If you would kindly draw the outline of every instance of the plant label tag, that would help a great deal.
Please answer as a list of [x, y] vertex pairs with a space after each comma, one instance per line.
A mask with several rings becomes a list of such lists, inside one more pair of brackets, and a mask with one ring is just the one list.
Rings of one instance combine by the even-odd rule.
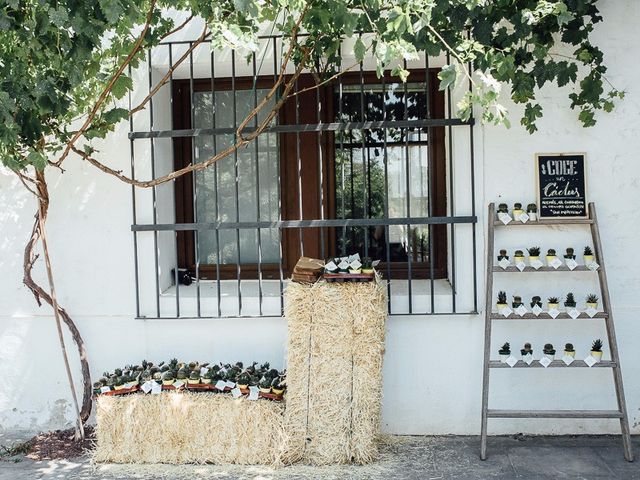
[[224, 390], [226, 386], [226, 382], [222, 380], [216, 381], [215, 388], [221, 391], [223, 391]]
[[523, 305], [519, 305], [515, 310], [515, 311], [518, 315], [522, 317], [523, 316], [527, 313], [527, 310], [525, 306]]
[[591, 318], [593, 318], [598, 312], [595, 308], [591, 307], [590, 307], [585, 310], [586, 314]]
[[565, 354], [562, 358], [562, 361], [568, 366], [574, 361], [574, 357], [566, 355]]
[[201, 367], [200, 370], [200, 376], [203, 376], [207, 373], [208, 369], [207, 367]]
[[597, 363], [599, 362], [594, 357], [590, 355], [584, 359], [585, 364], [586, 364], [590, 367], [591, 367]]
[[580, 312], [575, 308], [571, 308], [568, 312], [568, 314], [571, 318], [575, 320], [576, 319], [580, 316]]
[[226, 381], [225, 384], [226, 382], [226, 387], [233, 389], [236, 385], [236, 383], [231, 381]]
[[500, 313], [505, 317], [508, 317], [512, 312], [511, 308], [507, 306], [505, 308], [504, 307]]
[[154, 385], [152, 385], [151, 394], [160, 394], [162, 391], [162, 385], [157, 383], [158, 382], [154, 382]]
[[547, 368], [552, 362], [548, 357], [544, 356], [540, 359], [539, 363], [545, 368]]
[[358, 259], [354, 259], [349, 265], [351, 269], [357, 269], [361, 268], [362, 264]]
[[560, 313], [560, 312], [557, 308], [553, 308], [548, 311], [548, 313], [554, 320]]
[[372, 266], [375, 267], [377, 267], [379, 265], [380, 261], [381, 260], [373, 260], [372, 262]]
[[537, 270], [544, 265], [543, 262], [538, 259], [536, 259], [530, 262], [531, 267]]
[[532, 307], [532, 313], [536, 316], [540, 316], [538, 315], [542, 312], [542, 308], [538, 305], [537, 304]]
[[259, 396], [259, 388], [256, 386], [249, 386], [249, 393], [248, 400], [258, 400]]
[[153, 387], [152, 383], [157, 383], [155, 382], [148, 381], [144, 383], [141, 388], [144, 393], [147, 394], [151, 391]]
[[181, 380], [176, 380], [173, 385], [175, 388], [176, 389], [180, 389], [183, 385], [184, 387], [184, 382]]
[[573, 259], [567, 259], [566, 262], [567, 267], [572, 271], [578, 266], [577, 262]]
[[505, 225], [506, 225], [512, 221], [512, 220], [511, 216], [508, 213], [500, 212], [498, 214], [498, 219]]
[[236, 387], [231, 390], [231, 393], [233, 397], [234, 398], [239, 398], [243, 395], [242, 394], [241, 390], [237, 387]]
[[103, 393], [103, 394], [108, 392], [112, 390], [111, 389], [109, 386], [103, 386], [100, 388], [100, 392]]
[[343, 260], [339, 263], [338, 267], [342, 270], [348, 269], [349, 265], [349, 263], [347, 260]]
[[505, 363], [506, 363], [511, 367], [512, 367], [517, 364], [518, 360], [513, 356], [510, 355], [507, 359]]
[[529, 215], [525, 212], [521, 214], [520, 213], [518, 220], [523, 223], [525, 223], [530, 219]]
[[515, 265], [521, 273], [526, 267], [526, 265], [524, 261], [517, 261]]
[[360, 257], [359, 253], [355, 253], [357, 254], [349, 255], [351, 256], [347, 257], [347, 262], [351, 264], [352, 263], [357, 260], [358, 261], [360, 261]]
[[338, 266], [332, 261], [331, 261], [325, 265], [325, 270], [332, 272], [338, 269]]
[[524, 364], [525, 363], [530, 366], [533, 361], [533, 356], [532, 354], [528, 354], [523, 357]]
[[509, 260], [502, 258], [498, 263], [501, 268], [506, 269], [510, 264]]
[[532, 212], [528, 212], [529, 219], [532, 221], [536, 221], [537, 219], [537, 213]]
[[599, 267], [599, 265], [597, 262], [593, 261], [588, 266], [589, 270], [593, 271], [597, 271]]
[[562, 265], [562, 261], [557, 257], [555, 257], [550, 263], [549, 265], [555, 269], [557, 269]]

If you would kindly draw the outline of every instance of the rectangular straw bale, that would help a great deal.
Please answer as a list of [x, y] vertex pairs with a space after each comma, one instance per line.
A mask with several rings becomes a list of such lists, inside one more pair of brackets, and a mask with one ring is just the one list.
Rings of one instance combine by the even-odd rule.
[[288, 323], [287, 406], [285, 413], [285, 424], [290, 440], [289, 447], [285, 455], [285, 462], [301, 461], [312, 464], [370, 463], [377, 457], [376, 438], [379, 432], [382, 394], [382, 366], [384, 350], [385, 321], [387, 314], [386, 289], [380, 282], [354, 283], [333, 283], [319, 282], [312, 285], [290, 283], [285, 293], [285, 313]]
[[280, 463], [287, 444], [283, 423], [284, 403], [265, 400], [250, 401], [245, 398], [235, 399], [228, 395], [206, 393], [174, 392], [165, 392], [160, 395], [100, 396], [97, 401], [96, 447], [93, 454], [94, 460], [98, 462], [129, 463], [162, 463], [173, 464], [194, 463], [275, 465]]

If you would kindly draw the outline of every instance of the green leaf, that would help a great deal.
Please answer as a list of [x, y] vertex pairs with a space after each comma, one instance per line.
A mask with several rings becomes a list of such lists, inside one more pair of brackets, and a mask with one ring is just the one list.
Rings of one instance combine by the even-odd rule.
[[582, 109], [579, 115], [579, 119], [582, 123], [584, 127], [590, 127], [595, 125], [596, 124], [594, 112], [592, 110], [588, 109]]
[[122, 108], [114, 108], [105, 112], [102, 116], [102, 118], [105, 123], [112, 124], [118, 123], [121, 120], [128, 118], [129, 110]]
[[359, 62], [363, 61], [365, 54], [366, 51], [366, 47], [364, 43], [360, 37], [358, 37], [355, 42], [354, 47], [354, 52], [356, 60]]
[[27, 156], [27, 161], [37, 169], [41, 171], [45, 169], [48, 161], [47, 157], [42, 152], [35, 150], [31, 150]]
[[441, 71], [437, 74], [440, 81], [439, 90], [443, 91], [452, 86], [455, 85], [458, 73], [458, 68], [456, 64], [450, 64], [442, 67]]
[[118, 77], [118, 78], [114, 83], [111, 92], [116, 99], [120, 99], [124, 97], [127, 93], [133, 89], [133, 82], [131, 78], [123, 74]]

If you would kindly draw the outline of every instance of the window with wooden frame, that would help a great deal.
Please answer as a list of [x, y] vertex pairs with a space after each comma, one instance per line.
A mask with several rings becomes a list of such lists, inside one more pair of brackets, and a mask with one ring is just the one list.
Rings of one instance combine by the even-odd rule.
[[[198, 262], [200, 279], [271, 278], [279, 278], [280, 266], [287, 277], [300, 256], [325, 258], [355, 253], [381, 261], [380, 270], [398, 278], [446, 278], [447, 269], [447, 225], [413, 223], [409, 220], [446, 215], [445, 126], [415, 126], [415, 121], [445, 117], [444, 93], [437, 90], [437, 70], [412, 72], [407, 83], [389, 76], [380, 79], [372, 72], [346, 73], [336, 82], [316, 88], [312, 75], [303, 75], [297, 80], [296, 94], [286, 101], [271, 129], [260, 136], [257, 141], [203, 171], [181, 177], [176, 182], [176, 223], [221, 222], [275, 222], [279, 220], [356, 219], [406, 219], [401, 222], [381, 222], [377, 225], [348, 225], [312, 228], [282, 228], [229, 229], [177, 232], [179, 267], [194, 271]], [[206, 159], [233, 143], [235, 128], [272, 86], [272, 77], [247, 78], [175, 80], [172, 85], [174, 129], [215, 129], [224, 133], [173, 138], [176, 169]], [[258, 122], [268, 113], [269, 105], [258, 116]]]

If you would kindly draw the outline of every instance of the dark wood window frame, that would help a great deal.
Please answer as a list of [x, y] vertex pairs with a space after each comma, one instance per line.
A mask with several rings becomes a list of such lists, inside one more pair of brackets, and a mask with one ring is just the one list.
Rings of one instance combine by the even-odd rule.
[[[302, 152], [302, 219], [320, 219], [319, 190], [319, 156], [322, 155], [324, 218], [335, 218], [334, 155], [334, 133], [326, 132], [320, 136], [315, 132], [305, 132], [298, 135], [294, 133], [279, 133], [282, 220], [300, 220], [298, 189], [298, 151]], [[308, 228], [302, 229], [282, 229], [283, 271], [286, 279], [300, 255], [320, 257], [321, 243], [325, 245], [325, 256], [337, 256], [334, 228]], [[317, 92], [313, 89], [288, 100], [279, 112], [278, 124], [309, 124], [334, 121], [333, 91], [335, 84], [321, 87]], [[446, 216], [446, 176], [445, 127], [431, 127], [429, 140], [431, 183], [429, 190], [433, 216]], [[173, 80], [173, 121], [175, 129], [191, 129], [191, 84], [195, 91], [211, 91], [211, 79]], [[175, 185], [176, 211], [176, 223], [194, 223], [192, 174], [177, 178]], [[434, 258], [433, 278], [447, 278], [447, 225], [432, 225], [432, 234]], [[195, 272], [195, 241], [193, 232], [179, 230], [177, 234], [178, 248], [178, 265]], [[437, 69], [430, 69], [429, 74], [429, 96], [431, 118], [444, 118], [444, 92], [438, 91]], [[174, 142], [174, 168], [179, 169], [192, 163], [192, 137], [175, 137]], [[236, 279], [236, 264], [220, 265], [200, 264], [200, 279], [215, 279], [218, 268], [222, 279]], [[252, 77], [238, 78], [215, 78], [215, 91], [252, 89], [254, 82]], [[342, 84], [381, 83], [373, 72], [365, 72], [362, 77], [357, 73], [343, 75]], [[431, 268], [427, 262], [412, 263], [412, 279], [430, 278]], [[407, 278], [407, 262], [390, 262], [391, 278]], [[260, 267], [263, 278], [279, 278], [279, 265], [263, 263]], [[242, 263], [241, 279], [257, 279], [258, 265]], [[314, 85], [311, 75], [302, 75], [298, 81], [298, 90]], [[274, 77], [259, 77], [256, 82], [257, 88], [271, 88]], [[425, 82], [425, 70], [411, 72], [410, 81]], [[318, 99], [326, 106], [320, 119], [316, 107]], [[386, 76], [385, 83], [400, 82], [397, 78]], [[382, 263], [380, 270], [385, 273], [388, 269]], [[300, 248], [300, 235], [304, 246], [304, 253]], [[296, 115], [296, 100], [299, 109]]]

